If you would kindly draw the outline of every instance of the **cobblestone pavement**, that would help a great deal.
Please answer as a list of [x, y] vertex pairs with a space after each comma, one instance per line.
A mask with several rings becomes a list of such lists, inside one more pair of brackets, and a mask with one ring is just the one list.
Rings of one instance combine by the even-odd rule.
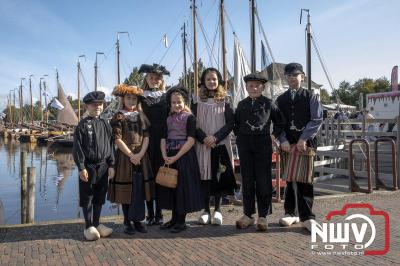
[[[239, 230], [235, 228], [235, 220], [241, 216], [241, 206], [223, 206], [224, 224], [221, 226], [200, 226], [195, 223], [198, 213], [188, 216], [189, 229], [177, 235], [162, 231], [156, 227], [148, 228], [150, 233], [144, 234], [137, 233], [132, 236], [125, 235], [122, 230], [121, 217], [107, 217], [101, 220], [115, 230], [111, 237], [92, 242], [85, 241], [83, 237], [83, 220], [77, 220], [43, 223], [32, 225], [17, 225], [0, 228], [0, 265], [125, 265], [129, 264], [146, 265], [172, 264], [177, 265], [188, 264], [211, 265], [245, 265], [252, 264], [265, 265], [269, 264], [282, 265], [292, 264], [339, 265], [399, 264], [400, 254], [400, 230], [397, 222], [400, 217], [400, 192], [375, 192], [371, 194], [352, 194], [338, 197], [316, 198], [314, 209], [317, 216], [317, 221], [323, 221], [328, 213], [333, 210], [340, 210], [345, 203], [371, 203], [375, 209], [386, 211], [390, 217], [390, 249], [388, 253], [382, 256], [366, 256], [328, 255], [320, 253], [313, 253], [310, 247], [311, 239], [310, 234], [298, 224], [291, 227], [279, 227], [278, 220], [283, 214], [283, 203], [274, 203], [273, 214], [268, 217], [269, 223], [269, 228], [267, 232], [256, 232], [254, 228]], [[378, 228], [376, 240], [383, 243], [383, 219], [376, 224]], [[164, 217], [168, 219], [169, 213]]]

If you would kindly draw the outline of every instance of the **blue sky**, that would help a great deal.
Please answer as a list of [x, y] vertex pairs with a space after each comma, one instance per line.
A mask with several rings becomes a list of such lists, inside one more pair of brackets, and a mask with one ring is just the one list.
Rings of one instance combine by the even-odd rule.
[[[51, 96], [55, 96], [55, 66], [58, 70], [61, 82], [68, 94], [76, 96], [76, 64], [78, 55], [86, 54], [86, 61], [82, 61], [82, 69], [87, 86], [82, 82], [82, 95], [94, 88], [94, 72], [93, 67], [96, 51], [100, 51], [106, 53], [106, 58], [99, 56], [99, 85], [108, 93], [116, 83], [116, 62], [114, 45], [117, 31], [129, 31], [132, 42], [132, 46], [126, 36], [121, 36], [121, 76], [126, 78], [132, 67], [145, 63], [158, 62], [167, 50], [160, 41], [165, 33], [172, 44], [162, 62], [173, 73], [167, 80], [167, 84], [175, 84], [182, 71], [182, 55], [180, 29], [184, 21], [189, 22], [188, 30], [191, 39], [190, 0], [149, 0], [83, 1], [71, 0], [67, 1], [53, 0], [1, 0], [0, 5], [0, 31], [1, 37], [0, 48], [1, 52], [0, 61], [0, 107], [5, 107], [8, 92], [19, 85], [21, 76], [27, 78], [33, 73], [34, 98], [38, 97], [39, 78], [46, 73]], [[363, 77], [378, 78], [383, 76], [390, 77], [391, 67], [400, 64], [400, 45], [399, 22], [400, 0], [341, 0], [329, 1], [307, 0], [301, 1], [279, 0], [258, 0], [257, 4], [261, 20], [267, 34], [276, 61], [284, 63], [295, 61], [305, 64], [304, 24], [299, 24], [300, 8], [310, 8], [313, 30], [335, 86], [342, 80], [353, 81]], [[247, 0], [225, 0], [225, 6], [228, 17], [232, 22], [233, 28], [226, 22], [227, 53], [229, 68], [232, 72], [233, 30], [235, 31], [249, 59], [249, 5]], [[216, 30], [218, 7], [218, 0], [197, 0], [198, 12], [205, 29], [207, 37], [212, 41]], [[313, 67], [313, 80], [330, 89], [314, 52]], [[199, 54], [207, 66], [216, 65], [210, 61], [203, 35], [199, 29], [197, 37], [199, 41]], [[262, 36], [257, 29], [257, 43], [258, 47]], [[257, 67], [260, 68], [260, 52], [258, 48]], [[214, 45], [219, 45], [218, 38]], [[215, 57], [219, 56], [216, 50]]]

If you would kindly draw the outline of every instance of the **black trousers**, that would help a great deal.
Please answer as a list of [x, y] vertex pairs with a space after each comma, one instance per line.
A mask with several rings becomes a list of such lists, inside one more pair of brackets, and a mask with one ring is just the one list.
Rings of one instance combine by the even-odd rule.
[[93, 176], [90, 176], [88, 182], [84, 182], [79, 178], [79, 202], [82, 209], [85, 220], [85, 225], [86, 229], [92, 226], [96, 227], [99, 225], [99, 221], [101, 213], [102, 205], [104, 205], [106, 197], [108, 186], [108, 174], [106, 171], [101, 178], [97, 180], [97, 182], [93, 184], [92, 181]]
[[262, 135], [239, 135], [237, 138], [237, 144], [239, 153], [242, 182], [243, 206], [245, 215], [251, 217], [255, 212], [255, 198], [257, 198], [257, 208], [259, 217], [265, 217], [272, 213], [272, 183], [271, 174], [272, 146], [270, 136]]
[[311, 219], [315, 219], [315, 215], [312, 211], [312, 209], [314, 198], [314, 194], [313, 185], [304, 183], [294, 182], [287, 182], [285, 193], [285, 200], [284, 204], [285, 214], [289, 214], [299, 216], [301, 222]]
[[79, 206], [82, 207], [83, 216], [85, 219], [85, 225], [86, 229], [92, 226], [96, 227], [99, 226], [100, 219], [101, 209], [106, 199], [108, 180], [107, 174], [103, 175], [97, 182], [98, 183], [92, 184], [90, 177], [88, 182], [84, 182], [79, 178]]
[[88, 182], [85, 182], [80, 179], [79, 180], [79, 197], [80, 207], [85, 207], [92, 204], [96, 204], [103, 205], [105, 202], [108, 186], [108, 173], [107, 173], [101, 177], [97, 182], [93, 184], [90, 177]]

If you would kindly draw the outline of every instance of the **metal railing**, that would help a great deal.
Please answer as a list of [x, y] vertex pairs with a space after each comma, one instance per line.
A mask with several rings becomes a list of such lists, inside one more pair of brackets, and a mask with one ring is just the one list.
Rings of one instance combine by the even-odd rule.
[[[349, 186], [351, 192], [357, 192], [372, 193], [372, 186], [371, 169], [371, 165], [370, 150], [369, 143], [367, 140], [363, 139], [355, 139], [351, 141], [350, 140], [349, 147]], [[353, 148], [353, 144], [355, 143], [360, 143], [365, 144], [366, 152], [367, 171], [368, 187], [367, 189], [363, 188], [360, 187], [356, 181], [356, 177], [354, 167]]]
[[[397, 162], [396, 145], [395, 141], [391, 138], [379, 138], [375, 141], [374, 145], [375, 149], [375, 183], [376, 189], [385, 188], [383, 189], [396, 190], [398, 189], [397, 178]], [[393, 175], [392, 187], [386, 186], [383, 182], [379, 177], [379, 168], [378, 151], [379, 143], [383, 143], [385, 142], [390, 143], [391, 147], [392, 157], [392, 177]]]

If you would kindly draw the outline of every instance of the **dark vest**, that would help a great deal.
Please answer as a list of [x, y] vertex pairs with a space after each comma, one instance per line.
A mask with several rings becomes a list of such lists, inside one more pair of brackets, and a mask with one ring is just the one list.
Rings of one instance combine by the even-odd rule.
[[[278, 97], [277, 102], [280, 110], [283, 114], [287, 122], [285, 129], [286, 137], [290, 144], [295, 144], [299, 139], [301, 135], [303, 130], [307, 124], [310, 120], [310, 101], [312, 93], [306, 89], [300, 88], [297, 92], [293, 101], [291, 98], [291, 94], [290, 90], [288, 90]], [[296, 129], [291, 129], [292, 121]]]

